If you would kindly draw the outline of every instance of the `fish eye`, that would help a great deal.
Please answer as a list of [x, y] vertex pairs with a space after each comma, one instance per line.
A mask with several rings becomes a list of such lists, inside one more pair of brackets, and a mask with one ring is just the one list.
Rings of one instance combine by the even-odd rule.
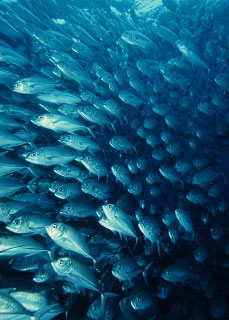
[[122, 269], [122, 265], [118, 265], [118, 270], [121, 270]]
[[42, 269], [40, 272], [41, 275], [44, 275], [45, 273], [46, 272]]
[[62, 186], [61, 188], [60, 186], [59, 191], [62, 192], [63, 190]]
[[64, 263], [64, 261], [63, 260], [59, 260], [58, 263], [61, 267]]
[[31, 156], [34, 157], [36, 156], [36, 153], [32, 153]]
[[19, 225], [19, 221], [20, 222], [17, 218], [15, 221], [14, 219], [14, 224], [17, 225]]
[[109, 209], [112, 209], [112, 205], [110, 203], [108, 206]]
[[35, 182], [34, 181], [33, 186], [37, 186], [37, 182]]
[[139, 301], [141, 300], [139, 296], [136, 297], [137, 302], [141, 302]]
[[41, 119], [45, 118], [41, 115], [37, 118]]
[[95, 235], [92, 239], [92, 242], [96, 242], [97, 238]]
[[96, 305], [93, 305], [93, 311], [96, 311], [97, 307], [96, 309]]
[[70, 210], [72, 208], [69, 206], [67, 206], [67, 210]]
[[56, 229], [57, 228], [57, 224], [55, 222], [52, 226], [53, 229]]

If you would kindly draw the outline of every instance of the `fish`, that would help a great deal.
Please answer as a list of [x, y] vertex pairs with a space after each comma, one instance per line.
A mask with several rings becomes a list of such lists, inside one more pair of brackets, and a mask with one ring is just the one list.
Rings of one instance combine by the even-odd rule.
[[18, 137], [14, 134], [12, 134], [6, 130], [0, 130], [0, 147], [6, 150], [11, 150], [13, 147], [25, 145], [30, 143], [30, 141], [26, 139], [22, 139]]
[[6, 319], [24, 319], [33, 320], [40, 319], [42, 315], [46, 315], [49, 311], [55, 307], [56, 307], [56, 303], [45, 307], [41, 309], [36, 312], [31, 312], [26, 309], [15, 299], [9, 295], [8, 294], [0, 293], [0, 296], [1, 312], [0, 312], [2, 319], [8, 320]]
[[165, 26], [161, 25], [156, 25], [155, 27], [154, 25], [153, 31], [155, 34], [163, 40], [168, 42], [172, 44], [172, 45], [178, 40], [178, 36], [175, 33]]
[[61, 185], [54, 191], [54, 195], [58, 198], [63, 199], [71, 199], [79, 197], [83, 194], [82, 193], [79, 185], [75, 183], [61, 183]]
[[46, 226], [46, 230], [48, 234], [54, 242], [63, 248], [67, 250], [70, 250], [82, 255], [87, 258], [94, 260], [90, 251], [90, 249], [87, 244], [87, 243], [82, 235], [76, 230], [70, 226], [62, 223], [54, 223]]
[[185, 285], [186, 284], [190, 281], [198, 281], [198, 275], [197, 275], [188, 268], [187, 266], [183, 265], [178, 265], [174, 264], [174, 265], [169, 266], [164, 269], [162, 275], [161, 275], [163, 279], [174, 284], [181, 282], [181, 283]]
[[69, 163], [66, 164], [57, 166], [54, 167], [54, 172], [59, 175], [66, 178], [74, 178], [80, 182], [82, 182], [86, 179], [89, 178], [89, 174], [85, 169], [77, 167], [76, 165], [73, 165]]
[[104, 109], [108, 112], [113, 116], [117, 117], [119, 119], [123, 118], [122, 117], [122, 108], [117, 101], [113, 99], [108, 99], [110, 100], [106, 100], [103, 104]]
[[215, 80], [216, 84], [220, 86], [222, 88], [227, 91], [228, 89], [229, 84], [228, 83], [228, 75], [224, 73], [220, 73], [218, 74], [217, 74], [214, 80]]
[[127, 191], [131, 194], [135, 196], [137, 196], [141, 195], [142, 191], [143, 187], [142, 189], [142, 184], [138, 181], [134, 181], [132, 180], [129, 184], [127, 188]]
[[90, 154], [86, 154], [82, 156], [81, 162], [90, 172], [98, 177], [98, 178], [106, 176], [108, 174], [108, 170], [105, 163], [103, 162], [102, 158], [99, 157], [95, 155]]
[[147, 309], [151, 309], [151, 308], [156, 312], [158, 308], [158, 303], [156, 299], [155, 299], [150, 291], [146, 289], [139, 289], [141, 290], [137, 290], [137, 292], [133, 294], [133, 295], [131, 298], [131, 305], [134, 310], [139, 311], [146, 311]]
[[4, 176], [9, 174], [12, 173], [20, 171], [24, 169], [28, 169], [32, 174], [32, 169], [29, 167], [27, 163], [22, 161], [21, 159], [14, 160], [8, 157], [0, 156], [0, 165], [1, 167], [0, 172], [0, 176]]
[[124, 281], [126, 280], [130, 281], [141, 273], [143, 274], [144, 280], [148, 286], [147, 277], [147, 273], [152, 264], [152, 263], [143, 267], [138, 264], [135, 260], [135, 259], [127, 257], [123, 257], [125, 258], [122, 258], [116, 262], [114, 264], [112, 268], [112, 273], [114, 277], [115, 277], [120, 280], [118, 281]]
[[132, 45], [145, 49], [146, 48], [155, 48], [156, 45], [155, 44], [152, 40], [145, 35], [138, 31], [134, 30], [129, 30], [122, 33], [121, 38], [123, 40], [129, 44]]
[[192, 221], [191, 216], [188, 210], [182, 209], [176, 209], [175, 211], [175, 215], [178, 220], [180, 224], [185, 230], [187, 232], [191, 232], [189, 233], [194, 234], [194, 226]]
[[33, 278], [33, 281], [36, 283], [41, 283], [45, 282], [49, 280], [53, 277], [54, 273], [54, 271], [52, 267], [51, 262], [47, 262], [41, 267], [37, 270]]
[[74, 199], [74, 200], [68, 202], [61, 207], [59, 214], [63, 216], [80, 219], [83, 219], [95, 215], [95, 209], [93, 206], [93, 205], [86, 201], [80, 200], [81, 199], [77, 200]]
[[74, 282], [79, 286], [85, 288], [95, 291], [99, 291], [99, 285], [94, 273], [95, 272], [82, 263], [78, 261], [75, 259], [67, 257], [63, 257], [57, 259], [52, 262], [52, 266], [54, 270], [57, 274], [66, 278]]
[[55, 82], [45, 78], [40, 77], [36, 76], [38, 77], [34, 77], [24, 78], [19, 80], [15, 83], [13, 87], [13, 91], [23, 94], [37, 94], [42, 93], [46, 91], [49, 91], [55, 88], [56, 84]]
[[71, 119], [70, 117], [64, 115], [58, 114], [57, 114], [50, 113], [41, 115], [37, 116], [34, 116], [31, 120], [32, 123], [38, 126], [39, 126], [52, 130], [56, 132], [71, 132], [69, 133], [76, 131], [87, 131], [91, 132], [90, 128], [89, 128], [85, 126], [79, 121], [75, 119]]
[[72, 46], [72, 50], [80, 56], [87, 59], [87, 60], [92, 61], [95, 55], [92, 49], [80, 40], [78, 39], [74, 39], [74, 42]]
[[107, 219], [103, 220], [105, 219], [99, 220], [103, 223], [104, 220], [104, 223], [111, 226], [111, 228], [115, 228], [112, 230], [119, 232], [126, 234], [133, 237], [137, 238], [136, 232], [133, 225], [131, 217], [126, 214], [123, 210], [113, 204], [107, 204], [103, 206], [102, 205], [103, 212], [104, 212]]
[[75, 134], [73, 135], [62, 135], [58, 141], [61, 143], [79, 151], [85, 151], [90, 153], [93, 154], [101, 150], [101, 147], [95, 142], [89, 138], [87, 137]]
[[202, 185], [210, 184], [219, 177], [219, 172], [209, 167], [202, 170], [196, 174], [194, 176], [192, 182], [195, 185], [204, 186]]
[[126, 319], [132, 320], [136, 319], [136, 315], [134, 311], [134, 310], [131, 305], [131, 301], [130, 298], [126, 297], [128, 298], [122, 298], [124, 299], [120, 300], [119, 305], [121, 312], [125, 320]]
[[55, 90], [54, 88], [53, 90], [51, 90], [46, 93], [39, 93], [37, 96], [38, 99], [45, 102], [56, 104], [61, 104], [59, 103], [68, 104], [76, 104], [80, 102], [81, 100], [79, 97], [67, 91]]
[[181, 180], [178, 175], [176, 171], [171, 167], [167, 166], [163, 166], [159, 168], [159, 171], [163, 177], [170, 181], [172, 183], [180, 182]]
[[110, 139], [109, 143], [112, 147], [119, 151], [122, 151], [127, 152], [129, 150], [133, 149], [134, 147], [125, 137], [119, 136], [114, 136]]
[[13, 195], [20, 190], [24, 188], [25, 188], [25, 186], [24, 182], [20, 181], [19, 179], [6, 177], [0, 177], [0, 198], [3, 197], [9, 197]]
[[111, 170], [113, 174], [117, 180], [118, 181], [119, 181], [124, 185], [122, 186], [127, 186], [129, 185], [131, 181], [131, 177], [128, 170], [124, 166], [120, 164], [116, 164], [111, 167]]
[[128, 104], [136, 108], [140, 107], [143, 103], [143, 100], [139, 98], [130, 90], [126, 89], [127, 90], [121, 90], [119, 93], [119, 99], [127, 104]]
[[86, 120], [100, 126], [110, 125], [110, 120], [108, 114], [102, 110], [100, 110], [92, 106], [80, 106], [78, 109], [78, 113]]
[[11, 48], [8, 48], [4, 46], [0, 46], [0, 61], [4, 62], [8, 64], [12, 64], [17, 66], [22, 67], [27, 64], [28, 64], [28, 59], [22, 55]]
[[43, 252], [47, 251], [43, 245], [39, 242], [35, 240], [30, 237], [23, 235], [16, 235], [11, 234], [7, 235], [1, 235], [0, 238], [0, 257], [5, 258], [10, 257], [21, 256], [32, 255]]
[[6, 226], [6, 229], [18, 234], [41, 234], [46, 232], [45, 228], [47, 224], [51, 224], [52, 220], [51, 216], [46, 215], [26, 214], [28, 215], [23, 215], [18, 217], [11, 222], [11, 223]]
[[50, 166], [54, 165], [65, 164], [72, 161], [73, 160], [77, 157], [76, 153], [75, 153], [69, 149], [65, 148], [61, 146], [44, 146], [46, 147], [41, 147], [34, 150], [25, 155], [24, 159], [29, 162], [46, 166]]
[[209, 71], [210, 70], [207, 64], [202, 58], [196, 45], [193, 43], [186, 40], [177, 40], [175, 43], [178, 49], [187, 60], [188, 61], [193, 65], [196, 66], [206, 69]]
[[139, 217], [138, 220], [138, 226], [141, 231], [145, 237], [153, 243], [155, 243], [157, 244], [158, 252], [159, 256], [160, 254], [160, 239], [161, 231], [160, 226], [155, 218], [151, 216], [147, 216], [145, 217]]

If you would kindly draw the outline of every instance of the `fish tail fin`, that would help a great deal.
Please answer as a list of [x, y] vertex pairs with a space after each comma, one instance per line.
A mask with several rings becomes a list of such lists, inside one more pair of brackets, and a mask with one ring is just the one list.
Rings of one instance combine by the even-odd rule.
[[96, 137], [92, 129], [93, 128], [87, 127], [87, 129], [93, 138], [97, 138]]
[[124, 115], [123, 118], [124, 119], [126, 124], [128, 125], [129, 123], [128, 117]]
[[114, 298], [119, 296], [118, 294], [110, 292], [102, 292], [101, 295], [101, 307], [104, 313], [106, 302], [106, 300], [109, 298]]
[[51, 310], [60, 305], [56, 304], [53, 304], [48, 306], [47, 306], [41, 309], [36, 312], [35, 313], [31, 320], [40, 320], [40, 318]]
[[158, 240], [157, 243], [157, 247], [159, 258], [161, 254], [160, 244], [160, 240]]
[[27, 183], [27, 187], [28, 189], [31, 193], [35, 194], [35, 192], [31, 186], [32, 186], [32, 184], [38, 179], [35, 177]]
[[29, 144], [32, 148], [36, 149], [34, 148], [38, 148], [37, 147], [34, 142], [35, 141], [29, 141], [27, 142], [24, 143], [27, 144], [25, 143]]
[[148, 272], [150, 268], [154, 262], [155, 261], [152, 261], [144, 267], [143, 272], [142, 271], [143, 276], [146, 286], [149, 286], [147, 275], [148, 275]]
[[117, 133], [114, 123], [111, 122], [111, 127], [115, 134], [116, 133]]
[[49, 257], [52, 262], [54, 259], [54, 250], [47, 250], [48, 257]]
[[92, 258], [94, 266], [95, 267], [97, 262], [95, 258]]
[[135, 236], [135, 243], [134, 248], [135, 250], [138, 243], [138, 238], [139, 237]]
[[[38, 178], [38, 176], [36, 172], [34, 171], [33, 166], [29, 166], [28, 169], [28, 171], [35, 177], [33, 178]], [[30, 191], [31, 191], [31, 190], [30, 189]]]

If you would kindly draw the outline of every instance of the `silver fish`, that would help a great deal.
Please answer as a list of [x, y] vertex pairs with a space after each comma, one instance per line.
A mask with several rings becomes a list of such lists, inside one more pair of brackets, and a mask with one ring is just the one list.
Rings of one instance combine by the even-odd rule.
[[90, 249], [87, 244], [87, 243], [82, 235], [72, 227], [66, 224], [60, 223], [54, 223], [45, 227], [48, 234], [54, 242], [63, 248], [67, 250], [73, 251], [84, 256], [85, 257], [94, 260], [90, 251]]
[[31, 77], [18, 80], [15, 84], [13, 88], [13, 91], [23, 94], [38, 94], [42, 92], [49, 91], [55, 88], [56, 84], [55, 82], [49, 79], [40, 77], [36, 76], [38, 77], [33, 76], [35, 77]]
[[34, 150], [25, 155], [25, 160], [29, 162], [46, 166], [50, 166], [54, 165], [65, 164], [72, 161], [73, 160], [77, 157], [77, 154], [69, 149], [65, 148], [61, 146], [47, 146], [45, 147], [41, 147]]

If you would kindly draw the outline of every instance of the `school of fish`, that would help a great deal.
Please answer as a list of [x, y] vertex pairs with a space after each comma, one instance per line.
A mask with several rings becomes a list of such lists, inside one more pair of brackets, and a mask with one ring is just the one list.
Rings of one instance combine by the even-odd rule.
[[99, 0], [95, 1], [55, 0], [1, 0], [0, 5], [0, 320], [88, 320], [192, 320], [229, 319], [229, 199], [229, 140], [229, 6], [227, 0], [143, 0]]

